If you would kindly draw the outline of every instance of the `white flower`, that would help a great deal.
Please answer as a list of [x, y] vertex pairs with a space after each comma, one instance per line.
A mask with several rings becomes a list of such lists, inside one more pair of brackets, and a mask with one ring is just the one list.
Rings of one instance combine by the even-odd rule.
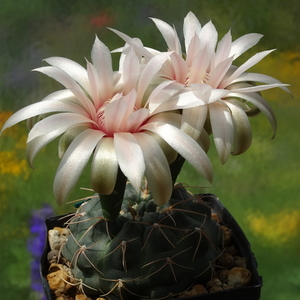
[[[272, 51], [265, 51], [255, 54], [239, 67], [232, 65], [233, 61], [259, 41], [263, 35], [253, 33], [245, 35], [232, 42], [230, 30], [217, 44], [218, 34], [211, 21], [202, 27], [199, 21], [191, 11], [184, 19], [183, 27], [185, 50], [186, 54], [183, 54], [180, 42], [175, 29], [160, 19], [152, 19], [166, 41], [170, 55], [160, 71], [159, 76], [165, 79], [175, 81], [183, 86], [182, 94], [176, 100], [184, 108], [182, 114], [182, 129], [195, 139], [198, 140], [205, 124], [209, 124], [205, 129], [211, 129], [217, 150], [222, 163], [225, 163], [231, 153], [235, 155], [243, 153], [249, 148], [252, 138], [252, 133], [248, 115], [251, 111], [250, 106], [254, 106], [257, 110], [265, 114], [269, 121], [275, 134], [277, 125], [275, 116], [270, 106], [259, 92], [268, 89], [279, 87], [288, 92], [286, 85], [269, 76], [255, 73], [246, 73], [246, 71], [261, 60]], [[148, 61], [154, 56], [160, 53], [156, 50], [143, 47], [142, 42], [136, 38], [132, 39], [123, 33], [113, 30], [129, 44], [133, 46], [136, 52]], [[164, 103], [157, 101], [156, 107]], [[256, 86], [255, 82], [264, 83]]]
[[62, 134], [59, 144], [59, 153], [62, 158], [54, 180], [54, 193], [59, 203], [63, 202], [76, 183], [88, 161], [92, 156], [91, 179], [93, 189], [100, 194], [110, 195], [114, 190], [119, 170], [125, 175], [135, 188], [139, 190], [144, 175], [149, 184], [153, 197], [158, 204], [163, 204], [169, 199], [173, 189], [169, 163], [174, 161], [178, 153], [189, 162], [210, 181], [212, 180], [212, 169], [211, 164], [206, 154], [196, 141], [180, 130], [181, 115], [173, 110], [172, 102], [166, 106], [166, 111], [159, 108], [154, 111], [149, 108], [157, 97], [166, 102], [181, 89], [180, 85], [171, 82], [167, 82], [153, 90], [149, 97], [146, 97], [148, 87], [157, 72], [168, 58], [170, 53], [163, 53], [153, 57], [148, 64], [141, 66], [139, 59], [131, 48], [125, 48], [120, 61], [120, 68], [118, 72], [113, 72], [110, 51], [100, 40], [96, 37], [91, 54], [91, 63], [87, 61], [87, 70], [70, 59], [58, 57], [49, 58], [44, 61], [51, 65], [35, 69], [51, 77], [63, 85], [65, 89], [51, 94], [39, 102], [28, 106], [17, 112], [7, 120], [1, 131], [21, 121], [40, 115], [47, 116], [36, 123], [29, 132], [27, 150], [28, 159], [31, 165], [36, 155], [43, 147]]

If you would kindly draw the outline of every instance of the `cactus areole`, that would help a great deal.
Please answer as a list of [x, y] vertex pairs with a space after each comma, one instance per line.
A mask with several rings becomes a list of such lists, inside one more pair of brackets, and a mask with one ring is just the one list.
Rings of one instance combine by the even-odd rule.
[[82, 287], [86, 295], [115, 295], [121, 299], [144, 298], [156, 299], [178, 294], [198, 282], [204, 282], [211, 278], [215, 261], [223, 247], [223, 233], [218, 223], [211, 216], [211, 209], [202, 197], [192, 195], [180, 184], [175, 185], [171, 198], [165, 205], [158, 206], [146, 190], [138, 194], [128, 182], [125, 192], [120, 215], [114, 220], [105, 220], [98, 195], [81, 204], [74, 216], [69, 220], [69, 227], [71, 234], [62, 249], [63, 256], [71, 262], [71, 267], [74, 277], [82, 282]]

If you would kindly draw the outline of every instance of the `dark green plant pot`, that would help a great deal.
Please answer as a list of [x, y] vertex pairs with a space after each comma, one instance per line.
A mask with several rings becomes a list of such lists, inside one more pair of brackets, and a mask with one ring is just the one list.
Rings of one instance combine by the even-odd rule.
[[[246, 258], [247, 266], [252, 274], [252, 279], [250, 285], [221, 291], [194, 296], [182, 298], [180, 300], [234, 300], [256, 300], [260, 299], [260, 295], [262, 284], [262, 279], [257, 270], [257, 262], [251, 250], [250, 244], [242, 230], [236, 221], [215, 195], [211, 194], [205, 194], [204, 200], [208, 203], [212, 210], [216, 212], [224, 225], [231, 229], [232, 233], [232, 243], [238, 251], [239, 255]], [[52, 300], [54, 299], [46, 278], [49, 265], [47, 259], [47, 253], [51, 250], [47, 241], [44, 252], [41, 258], [41, 276], [47, 300]], [[62, 218], [62, 216], [57, 216], [46, 220], [47, 231], [55, 227], [65, 227], [66, 218]]]

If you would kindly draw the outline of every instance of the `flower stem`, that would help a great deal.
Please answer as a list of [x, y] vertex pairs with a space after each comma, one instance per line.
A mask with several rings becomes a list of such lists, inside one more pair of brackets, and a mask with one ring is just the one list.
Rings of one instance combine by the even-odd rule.
[[127, 179], [121, 171], [122, 170], [119, 170], [116, 182], [114, 189], [114, 191], [109, 195], [100, 194], [100, 199], [102, 210], [103, 217], [107, 220], [111, 221], [115, 220], [118, 216], [121, 209], [121, 207], [123, 200], [126, 184]]
[[170, 164], [170, 168], [172, 179], [173, 185], [175, 184], [178, 176], [180, 172], [185, 161], [185, 160], [179, 153], [178, 155], [174, 162]]

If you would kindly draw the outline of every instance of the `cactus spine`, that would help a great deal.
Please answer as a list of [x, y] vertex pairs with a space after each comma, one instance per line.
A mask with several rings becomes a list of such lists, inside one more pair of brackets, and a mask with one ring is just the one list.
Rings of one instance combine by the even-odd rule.
[[124, 196], [121, 213], [115, 221], [109, 221], [103, 218], [101, 205], [98, 196], [83, 203], [69, 223], [71, 234], [62, 250], [63, 256], [71, 262], [71, 267], [74, 277], [81, 281], [84, 292], [88, 295], [114, 295], [120, 299], [149, 298], [155, 299], [177, 294], [185, 290], [195, 283], [210, 279], [213, 271], [213, 264], [221, 250], [223, 241], [222, 231], [217, 223], [211, 217], [211, 208], [198, 196], [194, 196], [185, 190], [182, 185], [175, 185], [171, 199], [165, 205], [158, 207], [151, 198], [151, 194], [143, 193], [137, 194], [129, 183], [127, 184]]

